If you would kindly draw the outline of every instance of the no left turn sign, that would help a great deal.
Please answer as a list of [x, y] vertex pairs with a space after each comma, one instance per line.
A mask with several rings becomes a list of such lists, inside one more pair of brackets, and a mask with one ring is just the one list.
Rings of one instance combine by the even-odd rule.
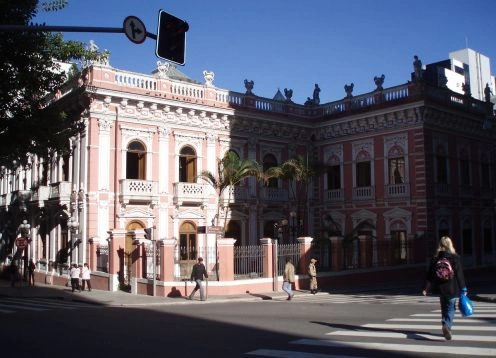
[[146, 38], [146, 29], [144, 23], [140, 19], [135, 16], [129, 16], [125, 18], [123, 25], [124, 31], [129, 40], [136, 44], [140, 44], [144, 42]]

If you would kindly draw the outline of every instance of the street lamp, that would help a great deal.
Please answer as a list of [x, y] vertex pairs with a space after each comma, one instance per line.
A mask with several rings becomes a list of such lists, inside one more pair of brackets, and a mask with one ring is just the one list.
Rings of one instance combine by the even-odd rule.
[[[23, 245], [18, 245], [18, 250], [16, 253], [17, 259], [18, 257], [19, 263], [23, 262], [24, 266], [23, 268], [24, 276], [25, 278], [27, 273], [26, 271], [28, 258], [27, 248], [27, 244], [29, 241], [30, 234], [30, 230], [31, 226], [25, 218], [19, 226], [19, 233], [23, 241]], [[22, 256], [23, 251], [24, 252], [24, 256], [23, 258]], [[19, 252], [19, 256], [17, 256], [18, 254]], [[23, 259], [22, 261], [21, 261], [22, 257]]]

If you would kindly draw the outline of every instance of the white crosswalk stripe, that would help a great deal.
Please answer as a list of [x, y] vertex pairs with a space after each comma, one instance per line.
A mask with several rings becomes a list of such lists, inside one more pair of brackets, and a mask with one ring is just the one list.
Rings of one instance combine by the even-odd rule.
[[[359, 304], [431, 304], [436, 304], [440, 301], [437, 297], [431, 296], [426, 297], [418, 295], [376, 295], [372, 294], [366, 295], [352, 295], [319, 293], [315, 295], [296, 295], [293, 299], [294, 302], [316, 303], [335, 303], [348, 304], [352, 303]], [[271, 301], [276, 302], [286, 300], [286, 296], [282, 297], [271, 300]], [[266, 302], [271, 302], [269, 301], [263, 301]]]
[[[352, 329], [337, 330], [326, 333], [326, 339], [299, 339], [288, 343], [298, 346], [297, 350], [283, 350], [259, 349], [246, 353], [249, 355], [263, 357], [325, 358], [338, 357], [355, 357], [354, 353], [334, 355], [338, 352], [360, 350], [360, 355], [364, 351], [371, 351], [397, 353], [414, 353], [427, 356], [434, 354], [450, 355], [464, 357], [496, 357], [496, 304], [488, 303], [474, 302], [474, 315], [470, 317], [463, 317], [457, 312], [455, 317], [452, 340], [447, 342], [441, 332], [441, 316], [439, 308], [426, 313], [417, 313], [404, 317], [397, 317], [388, 319], [383, 323], [368, 323]], [[322, 353], [325, 348], [329, 348], [329, 354]], [[312, 353], [311, 349], [319, 349], [319, 353]], [[438, 303], [438, 298], [434, 302]]]
[[70, 301], [65, 301], [56, 299], [44, 298], [30, 298], [8, 297], [0, 297], [0, 313], [5, 313], [7, 314], [22, 311], [35, 311], [39, 312], [60, 309], [74, 310], [79, 308], [102, 307], [95, 304], [82, 302]]

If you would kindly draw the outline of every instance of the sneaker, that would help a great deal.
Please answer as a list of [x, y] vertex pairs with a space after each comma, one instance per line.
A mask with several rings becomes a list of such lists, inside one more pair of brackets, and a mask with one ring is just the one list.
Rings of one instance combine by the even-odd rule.
[[444, 324], [442, 326], [442, 330], [444, 338], [447, 340], [451, 340], [452, 336], [451, 337], [451, 332], [448, 326]]

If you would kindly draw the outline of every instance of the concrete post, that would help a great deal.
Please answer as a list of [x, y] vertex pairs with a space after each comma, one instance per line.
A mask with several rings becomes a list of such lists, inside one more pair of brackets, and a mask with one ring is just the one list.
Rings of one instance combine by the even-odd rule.
[[159, 242], [160, 267], [159, 276], [161, 281], [174, 281], [174, 250], [175, 240], [171, 239], [166, 239]]
[[223, 239], [218, 239], [217, 243], [218, 248], [219, 262], [219, 276], [222, 281], [230, 281], [234, 280], [234, 244], [237, 240], [229, 238], [225, 238]]
[[273, 246], [272, 239], [270, 238], [261, 238], [260, 242], [263, 248], [263, 277], [266, 278], [272, 278], [274, 273], [274, 269], [272, 264]]

